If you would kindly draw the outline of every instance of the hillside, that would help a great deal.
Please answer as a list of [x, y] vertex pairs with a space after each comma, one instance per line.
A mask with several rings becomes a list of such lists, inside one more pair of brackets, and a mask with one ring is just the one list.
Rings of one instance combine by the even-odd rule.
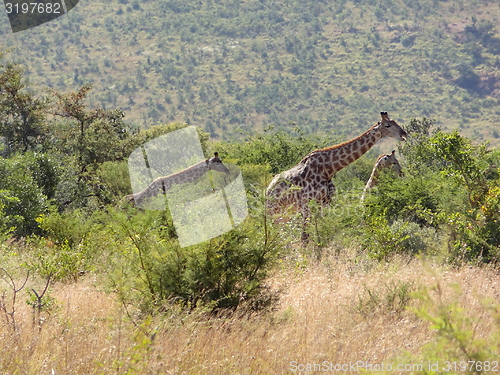
[[226, 139], [241, 134], [238, 129], [246, 131], [261, 130], [269, 123], [288, 130], [294, 122], [307, 132], [330, 131], [344, 138], [358, 133], [378, 120], [378, 111], [385, 110], [400, 123], [407, 123], [410, 118], [426, 116], [434, 119], [445, 129], [459, 129], [462, 133], [497, 144], [500, 136], [498, 126], [500, 87], [500, 30], [497, 26], [500, 8], [496, 1], [435, 1], [381, 0], [328, 1], [296, 0], [259, 1], [209, 0], [193, 1], [83, 0], [66, 16], [33, 29], [14, 34], [10, 30], [6, 13], [0, 16], [0, 36], [2, 45], [16, 47], [13, 58], [27, 67], [30, 80], [38, 90], [47, 86], [65, 93], [89, 82], [95, 86], [90, 96], [92, 105], [125, 109], [127, 120], [146, 128], [161, 122], [183, 121], [200, 126], [216, 138]]

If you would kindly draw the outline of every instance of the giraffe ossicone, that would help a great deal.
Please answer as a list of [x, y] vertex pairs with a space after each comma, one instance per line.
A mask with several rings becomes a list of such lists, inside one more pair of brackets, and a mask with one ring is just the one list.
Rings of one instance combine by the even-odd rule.
[[395, 121], [390, 119], [387, 112], [380, 112], [381, 120], [361, 135], [349, 141], [333, 146], [313, 151], [307, 155], [294, 167], [275, 176], [266, 190], [266, 211], [272, 215], [278, 214], [288, 207], [302, 212], [303, 222], [302, 240], [307, 240], [306, 226], [310, 215], [309, 201], [314, 200], [322, 207], [329, 206], [332, 199], [335, 187], [331, 180], [334, 174], [352, 163], [364, 154], [383, 137], [390, 137], [402, 141], [406, 139], [406, 133]]
[[364, 189], [363, 194], [361, 198], [361, 202], [363, 202], [367, 193], [371, 191], [377, 184], [379, 175], [381, 170], [385, 168], [390, 168], [397, 173], [399, 177], [405, 176], [398, 161], [395, 156], [395, 150], [393, 150], [392, 153], [379, 156], [372, 171], [371, 175]]

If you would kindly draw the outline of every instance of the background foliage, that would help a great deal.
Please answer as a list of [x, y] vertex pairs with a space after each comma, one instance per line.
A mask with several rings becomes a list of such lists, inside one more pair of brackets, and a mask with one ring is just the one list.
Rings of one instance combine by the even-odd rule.
[[[261, 131], [269, 124], [291, 133], [296, 123], [305, 133], [329, 132], [346, 138], [355, 135], [377, 120], [375, 114], [384, 109], [399, 122], [422, 116], [435, 119], [444, 130], [458, 129], [465, 135], [498, 143], [499, 131], [496, 126], [500, 84], [500, 31], [497, 26], [500, 9], [497, 1], [483, 0], [408, 1], [404, 0], [369, 0], [315, 1], [311, 0], [247, 1], [218, 0], [188, 1], [166, 0], [144, 1], [115, 0], [80, 2], [66, 17], [16, 35], [11, 33], [5, 12], [0, 13], [0, 34], [5, 47], [16, 47], [11, 60], [23, 65], [33, 85], [39, 89], [48, 87], [61, 92], [75, 91], [85, 84], [92, 84], [96, 89], [89, 93], [90, 108], [119, 109], [125, 111], [127, 121], [144, 127], [176, 121], [197, 125], [218, 140], [235, 138], [246, 132]], [[41, 103], [36, 96], [29, 104]]]

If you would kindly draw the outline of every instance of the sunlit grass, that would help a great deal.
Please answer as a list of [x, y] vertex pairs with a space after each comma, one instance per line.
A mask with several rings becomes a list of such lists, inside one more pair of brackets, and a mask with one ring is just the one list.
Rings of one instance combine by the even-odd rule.
[[[293, 365], [331, 362], [335, 365], [358, 361], [396, 364], [400, 361], [419, 360], [424, 345], [435, 341], [435, 332], [427, 322], [405, 307], [416, 308], [422, 305], [415, 292], [440, 285], [440, 302], [451, 304], [455, 302], [477, 323], [474, 336], [490, 342], [497, 328], [489, 306], [494, 306], [498, 298], [500, 280], [497, 272], [490, 268], [465, 267], [459, 270], [412, 258], [397, 258], [386, 264], [369, 260], [363, 255], [356, 255], [355, 249], [336, 251], [332, 247], [319, 263], [305, 256], [284, 260], [269, 283], [274, 290], [281, 290], [281, 299], [273, 311], [249, 313], [242, 308], [231, 314], [210, 315], [199, 308], [188, 315], [172, 305], [168, 313], [150, 319], [140, 320], [131, 308], [127, 311], [110, 296], [99, 291], [99, 279], [90, 274], [76, 283], [54, 285], [53, 294], [60, 304], [60, 308], [45, 320], [40, 333], [33, 329], [31, 311], [20, 297], [16, 313], [20, 326], [16, 333], [4, 325], [0, 326], [0, 370], [7, 373], [108, 374], [211, 373], [215, 374], [252, 373], [290, 373]], [[452, 283], [460, 285], [461, 293], [457, 293]]]

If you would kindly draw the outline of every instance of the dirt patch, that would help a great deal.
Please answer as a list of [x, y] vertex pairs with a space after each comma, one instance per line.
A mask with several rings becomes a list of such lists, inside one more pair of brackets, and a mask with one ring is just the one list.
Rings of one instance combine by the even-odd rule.
[[497, 98], [500, 97], [500, 78], [491, 73], [480, 73], [479, 75], [480, 79], [477, 85], [476, 91], [481, 95], [485, 95], [495, 97]]
[[465, 30], [466, 26], [471, 22], [466, 19], [466, 20], [454, 22], [455, 23], [447, 24], [445, 27], [445, 31], [452, 35], [454, 40], [459, 43], [465, 42], [467, 38]]
[[467, 25], [466, 21], [462, 21], [458, 22], [446, 25], [445, 28], [446, 31], [452, 34], [458, 34], [464, 31], [465, 29], [466, 23]]

